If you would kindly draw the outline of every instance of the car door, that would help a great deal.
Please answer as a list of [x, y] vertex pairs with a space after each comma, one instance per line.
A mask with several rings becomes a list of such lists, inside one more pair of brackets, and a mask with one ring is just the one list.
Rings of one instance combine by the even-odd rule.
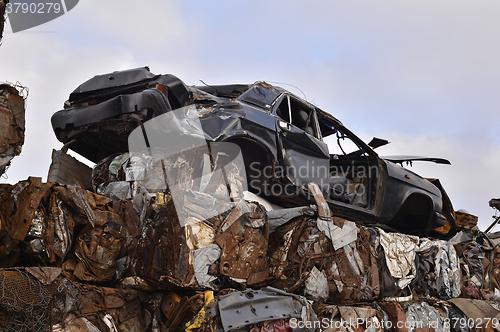
[[295, 184], [299, 186], [304, 185], [311, 181], [318, 182], [329, 177], [329, 154], [327, 145], [321, 139], [321, 135], [318, 129], [318, 124], [314, 107], [311, 106], [290, 95], [286, 94], [276, 104], [274, 110], [276, 117], [276, 128], [278, 148], [280, 152], [283, 171], [283, 175]]

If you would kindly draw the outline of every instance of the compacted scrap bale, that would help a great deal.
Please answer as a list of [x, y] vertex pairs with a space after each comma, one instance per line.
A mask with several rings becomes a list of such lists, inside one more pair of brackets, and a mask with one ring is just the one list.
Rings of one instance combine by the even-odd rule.
[[0, 175], [3, 174], [13, 158], [21, 153], [22, 146], [24, 142], [25, 122], [25, 110], [24, 99], [16, 88], [8, 84], [0, 84]]

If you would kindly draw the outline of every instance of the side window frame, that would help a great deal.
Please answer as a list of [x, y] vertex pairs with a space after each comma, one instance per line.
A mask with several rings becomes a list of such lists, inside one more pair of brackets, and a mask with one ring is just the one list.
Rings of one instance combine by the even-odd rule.
[[[303, 131], [307, 134], [321, 141], [323, 141], [316, 112], [316, 107], [309, 104], [292, 95], [288, 94], [284, 94], [283, 96], [279, 98], [274, 107], [273, 114], [278, 117], [282, 120], [294, 126]], [[315, 133], [312, 135], [296, 123], [298, 122], [293, 120], [297, 115], [297, 110], [294, 111], [292, 108], [292, 104], [298, 104], [300, 109], [307, 110], [308, 114], [308, 121], [306, 121], [307, 127], [311, 127]], [[286, 118], [281, 115], [284, 111], [287, 117]], [[282, 108], [281, 107], [283, 103], [286, 103], [286, 106]]]

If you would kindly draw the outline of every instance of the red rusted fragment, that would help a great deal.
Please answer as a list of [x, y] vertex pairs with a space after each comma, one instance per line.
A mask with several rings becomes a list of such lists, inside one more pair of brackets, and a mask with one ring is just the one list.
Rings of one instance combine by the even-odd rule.
[[406, 317], [405, 312], [400, 303], [396, 302], [376, 302], [387, 314], [394, 330], [394, 332], [408, 332], [408, 327], [407, 329], [408, 324], [406, 324]]
[[266, 281], [269, 277], [269, 270], [267, 269], [265, 270], [264, 270], [252, 273], [248, 278], [247, 283], [248, 286], [260, 284]]
[[56, 280], [59, 275], [60, 275], [62, 270], [61, 268], [47, 267], [26, 267], [26, 271], [27, 271], [39, 280], [41, 283], [45, 285], [49, 285]]
[[93, 193], [83, 189], [78, 186], [58, 186], [53, 189], [57, 195], [63, 202], [71, 207], [71, 209], [79, 215], [81, 219], [81, 224], [85, 224], [89, 223], [94, 227], [97, 222], [94, 211], [99, 210], [103, 211], [107, 210], [107, 205], [112, 202], [112, 200], [103, 196]]
[[131, 258], [131, 275], [139, 276], [147, 281], [155, 283], [162, 288], [170, 289], [173, 287], [195, 287], [194, 271], [192, 253], [186, 241], [186, 235], [185, 228], [180, 225], [171, 195], [157, 195], [156, 200], [154, 218], [138, 239], [137, 244]]
[[126, 225], [128, 233], [131, 237], [136, 237], [140, 234], [141, 226], [141, 222], [139, 217], [135, 211], [131, 202], [129, 201], [114, 201], [112, 206], [116, 213], [120, 215], [124, 221]]
[[[41, 200], [52, 185], [41, 182], [41, 178], [29, 177], [25, 184], [18, 184], [26, 187], [19, 193], [10, 193], [17, 198], [15, 198], [19, 205], [15, 209], [15, 213], [11, 220], [11, 226], [9, 231], [11, 238], [22, 241], [25, 237], [31, 224], [31, 222], [39, 205]], [[17, 186], [12, 190], [14, 191]]]
[[267, 270], [267, 258], [268, 240], [261, 234], [259, 230], [249, 227], [245, 227], [243, 237], [235, 235], [239, 228], [237, 221], [226, 231], [234, 236], [226, 237], [227, 241], [218, 240], [217, 242], [222, 248], [222, 252], [220, 260], [220, 273], [237, 279], [248, 279], [252, 273]]
[[77, 278], [84, 281], [101, 282], [107, 282], [112, 280], [115, 273], [115, 262], [119, 255], [122, 249], [124, 239], [127, 235], [119, 232], [125, 230], [118, 215], [109, 213], [110, 218], [105, 227], [100, 227], [92, 228], [78, 236], [75, 250], [75, 254], [79, 261], [75, 269], [74, 274]]

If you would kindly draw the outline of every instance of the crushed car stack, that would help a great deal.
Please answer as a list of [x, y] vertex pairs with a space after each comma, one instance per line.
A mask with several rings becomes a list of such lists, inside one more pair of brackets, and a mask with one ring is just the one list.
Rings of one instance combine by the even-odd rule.
[[[256, 173], [248, 163], [249, 151], [242, 151], [243, 157], [229, 145], [188, 141], [189, 148], [167, 151], [152, 146], [151, 128], [141, 122], [156, 115], [146, 112], [135, 118], [130, 114], [117, 113], [121, 121], [136, 120], [134, 128], [124, 128], [119, 123], [102, 119], [83, 128], [68, 128], [65, 148], [54, 152], [47, 183], [33, 176], [16, 184], [0, 184], [0, 331], [112, 332], [221, 331], [393, 331], [443, 331], [500, 330], [500, 249], [483, 233], [477, 229], [477, 218], [464, 212], [455, 212], [439, 181], [415, 180], [415, 187], [432, 186], [433, 198], [403, 202], [400, 212], [392, 211], [398, 223], [382, 223], [354, 210], [389, 208], [381, 203], [374, 181], [385, 181], [385, 174], [373, 179], [358, 172], [353, 178], [332, 177], [326, 188], [303, 177], [294, 188], [298, 195], [286, 198], [258, 193], [260, 188], [246, 185]], [[113, 125], [113, 135], [122, 130], [128, 134], [135, 128], [144, 139], [142, 151], [116, 151], [126, 139], [117, 136], [120, 144], [106, 145], [104, 126]], [[98, 162], [91, 171], [66, 153], [74, 146]], [[391, 226], [400, 226], [406, 215], [411, 223], [419, 216], [426, 220], [415, 227], [422, 232], [398, 232]], [[363, 195], [359, 189], [335, 191], [335, 187], [350, 181], [368, 185], [373, 190]], [[200, 130], [188, 115], [185, 119], [169, 118], [170, 123], [177, 121], [196, 134]], [[159, 79], [174, 92], [184, 90], [172, 76]], [[144, 90], [158, 76], [147, 75]], [[126, 98], [118, 98], [105, 87], [114, 96], [111, 103], [124, 103]], [[135, 93], [135, 87], [125, 87], [121, 93]], [[242, 86], [234, 86], [233, 95], [240, 95]], [[273, 176], [273, 184], [289, 185]], [[156, 119], [156, 127], [169, 126]], [[350, 155], [345, 157], [355, 160], [360, 152]], [[315, 119], [315, 128], [326, 126]], [[409, 187], [393, 186], [404, 192]], [[210, 87], [220, 94], [222, 87]], [[374, 155], [367, 162], [380, 160]], [[390, 173], [395, 178], [405, 173]], [[429, 224], [438, 227], [428, 232]], [[185, 103], [179, 98], [179, 107]]]
[[190, 223], [182, 228], [171, 192], [143, 193], [130, 199], [112, 199], [83, 189], [78, 185], [63, 185], [41, 182], [40, 178], [30, 178], [15, 185], [1, 185], [1, 239], [0, 304], [3, 314], [0, 324], [2, 331], [68, 331], [201, 331], [224, 330], [280, 331], [295, 327], [346, 329], [353, 328], [387, 330], [393, 324], [409, 330], [420, 327], [444, 330], [467, 330], [473, 322], [489, 323], [490, 328], [497, 327], [500, 295], [497, 290], [500, 252], [490, 246], [484, 235], [476, 230], [467, 230], [473, 237], [464, 243], [425, 238], [393, 232], [333, 216], [317, 184], [308, 185], [318, 204], [303, 207], [266, 210], [264, 199], [246, 192], [233, 208], [211, 219]]

